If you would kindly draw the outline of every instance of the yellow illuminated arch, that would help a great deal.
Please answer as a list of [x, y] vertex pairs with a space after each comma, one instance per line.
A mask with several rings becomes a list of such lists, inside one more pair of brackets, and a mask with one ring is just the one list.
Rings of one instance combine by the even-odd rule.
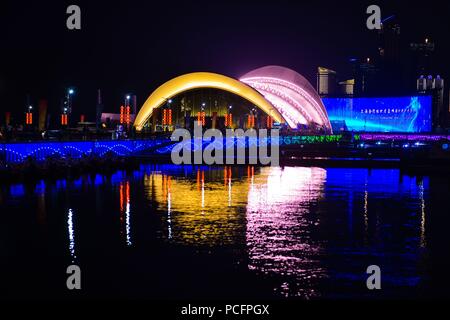
[[134, 125], [137, 131], [141, 131], [145, 123], [152, 114], [153, 110], [163, 105], [168, 99], [188, 90], [202, 88], [209, 88], [220, 89], [237, 95], [249, 101], [268, 114], [277, 122], [283, 123], [285, 122], [279, 111], [270, 104], [259, 92], [247, 85], [237, 80], [220, 74], [204, 72], [197, 72], [183, 75], [168, 81], [156, 89], [148, 98], [140, 110], [135, 120]]

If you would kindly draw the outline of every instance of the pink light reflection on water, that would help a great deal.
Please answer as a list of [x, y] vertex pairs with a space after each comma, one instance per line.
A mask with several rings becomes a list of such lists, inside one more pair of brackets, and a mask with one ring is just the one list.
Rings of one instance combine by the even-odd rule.
[[[275, 291], [284, 296], [298, 296], [304, 298], [310, 298], [315, 297], [319, 294], [315, 289], [317, 281], [325, 277], [327, 273], [317, 258], [323, 249], [320, 242], [312, 240], [309, 235], [311, 231], [320, 227], [320, 220], [309, 213], [309, 208], [317, 203], [323, 194], [323, 189], [326, 178], [326, 170], [319, 168], [308, 168], [294, 167], [281, 169], [283, 168], [263, 168], [260, 175], [255, 176], [255, 181], [250, 186], [247, 209], [247, 227], [246, 238], [249, 257], [249, 269], [259, 274], [265, 274], [279, 279]], [[257, 181], [265, 178], [265, 181]]]

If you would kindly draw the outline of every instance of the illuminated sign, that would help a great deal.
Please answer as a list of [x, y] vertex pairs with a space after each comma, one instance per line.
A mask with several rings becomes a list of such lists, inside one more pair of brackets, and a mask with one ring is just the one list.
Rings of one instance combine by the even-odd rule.
[[406, 97], [348, 98], [323, 98], [322, 100], [326, 108], [331, 124], [339, 123], [341, 128], [346, 127], [347, 130], [352, 131], [383, 132], [431, 132], [431, 96], [408, 96]]

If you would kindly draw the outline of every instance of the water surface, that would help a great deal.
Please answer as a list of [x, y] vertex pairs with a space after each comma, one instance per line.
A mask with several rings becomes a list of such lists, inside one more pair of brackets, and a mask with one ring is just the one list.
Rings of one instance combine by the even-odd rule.
[[[449, 214], [450, 185], [448, 177], [430, 176], [408, 176], [395, 169], [352, 169], [296, 167], [207, 167], [160, 165], [142, 165], [138, 171], [117, 171], [111, 175], [87, 175], [71, 179], [7, 185], [0, 185], [0, 270], [6, 277], [1, 295], [5, 298], [104, 298], [113, 297], [174, 299], [179, 298], [275, 298], [279, 299], [362, 298], [449, 298], [447, 274], [450, 259]], [[78, 264], [82, 271], [82, 291], [76, 293], [65, 290], [66, 269], [69, 264]], [[366, 287], [366, 268], [374, 263], [382, 269], [382, 291], [369, 291]]]

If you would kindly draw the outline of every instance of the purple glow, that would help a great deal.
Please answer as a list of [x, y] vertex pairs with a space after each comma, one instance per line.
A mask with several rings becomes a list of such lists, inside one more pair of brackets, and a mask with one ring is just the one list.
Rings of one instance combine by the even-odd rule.
[[243, 76], [240, 80], [260, 92], [279, 111], [291, 128], [296, 128], [300, 125], [319, 126], [331, 132], [331, 125], [325, 108], [320, 98], [315, 90], [309, 82], [299, 74], [292, 70], [283, 67], [275, 66], [268, 66], [251, 71]]
[[381, 133], [377, 134], [373, 134], [363, 133], [365, 134], [360, 134], [361, 140], [366, 141], [378, 140], [381, 141], [402, 140], [407, 141], [431, 141], [450, 140], [450, 135], [444, 135], [422, 134], [391, 134], [387, 133], [385, 134]]

